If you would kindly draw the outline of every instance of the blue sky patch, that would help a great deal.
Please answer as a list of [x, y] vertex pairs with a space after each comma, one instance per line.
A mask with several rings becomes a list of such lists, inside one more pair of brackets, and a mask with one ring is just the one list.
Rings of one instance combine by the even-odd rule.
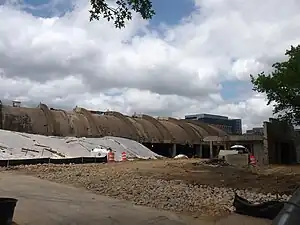
[[161, 23], [164, 23], [168, 25], [175, 25], [179, 23], [183, 18], [188, 16], [191, 12], [195, 10], [194, 0], [152, 0], [154, 10], [156, 11], [156, 14], [150, 22], [152, 26], [157, 26]]
[[116, 89], [111, 89], [105, 92], [104, 93], [105, 96], [116, 97], [116, 96], [120, 96], [124, 93], [123, 92]]
[[47, 18], [57, 16], [61, 17], [62, 16], [67, 12], [71, 11], [73, 6], [71, 0], [24, 0], [22, 6], [23, 10], [33, 15], [33, 16]]
[[250, 81], [224, 81], [226, 82], [222, 82], [221, 86], [222, 84], [221, 94], [224, 100], [226, 101], [230, 100], [231, 101], [240, 101], [246, 99], [248, 99], [252, 91], [252, 87], [251, 83], [248, 82]]
[[48, 4], [50, 1], [48, 0], [24, 0], [24, 2], [27, 6], [27, 3], [29, 5], [36, 6]]

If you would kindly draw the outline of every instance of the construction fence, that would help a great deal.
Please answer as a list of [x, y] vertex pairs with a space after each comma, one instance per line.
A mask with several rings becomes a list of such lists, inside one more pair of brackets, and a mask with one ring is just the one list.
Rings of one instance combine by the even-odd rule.
[[78, 157], [74, 158], [42, 158], [22, 159], [10, 159], [0, 160], [0, 167], [5, 167], [23, 165], [27, 165], [46, 164], [78, 164], [97, 163], [107, 163], [107, 157]]

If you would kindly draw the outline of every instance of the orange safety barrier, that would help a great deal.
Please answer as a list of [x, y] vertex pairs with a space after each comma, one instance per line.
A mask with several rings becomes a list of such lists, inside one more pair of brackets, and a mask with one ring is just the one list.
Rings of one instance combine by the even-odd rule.
[[250, 165], [254, 165], [252, 166], [256, 165], [256, 159], [254, 155], [250, 155]]
[[114, 162], [115, 160], [115, 156], [114, 152], [110, 151], [109, 151], [107, 155], [107, 161], [110, 162]]
[[122, 152], [122, 161], [127, 161], [126, 152]]

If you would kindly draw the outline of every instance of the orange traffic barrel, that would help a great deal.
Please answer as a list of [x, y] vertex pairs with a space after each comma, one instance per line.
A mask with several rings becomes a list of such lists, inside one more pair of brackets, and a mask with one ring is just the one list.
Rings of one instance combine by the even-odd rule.
[[126, 152], [122, 152], [122, 161], [127, 161]]
[[254, 155], [250, 155], [250, 165], [254, 165], [252, 166], [256, 165], [256, 159]]
[[115, 160], [115, 156], [114, 152], [110, 151], [109, 151], [107, 155], [107, 161], [110, 162], [114, 162]]

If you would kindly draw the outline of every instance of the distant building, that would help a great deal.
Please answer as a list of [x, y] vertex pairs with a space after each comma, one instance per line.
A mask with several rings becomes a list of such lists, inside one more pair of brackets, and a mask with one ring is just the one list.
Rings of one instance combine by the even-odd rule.
[[264, 127], [257, 127], [250, 130], [248, 130], [247, 129], [246, 134], [254, 134], [263, 135], [263, 131], [264, 133], [263, 128]]
[[205, 123], [213, 125], [221, 129], [230, 134], [242, 134], [242, 123], [241, 119], [229, 119], [228, 117], [224, 116], [215, 115], [209, 114], [197, 114], [193, 115], [187, 115], [186, 114], [185, 119], [190, 120], [198, 120]]

